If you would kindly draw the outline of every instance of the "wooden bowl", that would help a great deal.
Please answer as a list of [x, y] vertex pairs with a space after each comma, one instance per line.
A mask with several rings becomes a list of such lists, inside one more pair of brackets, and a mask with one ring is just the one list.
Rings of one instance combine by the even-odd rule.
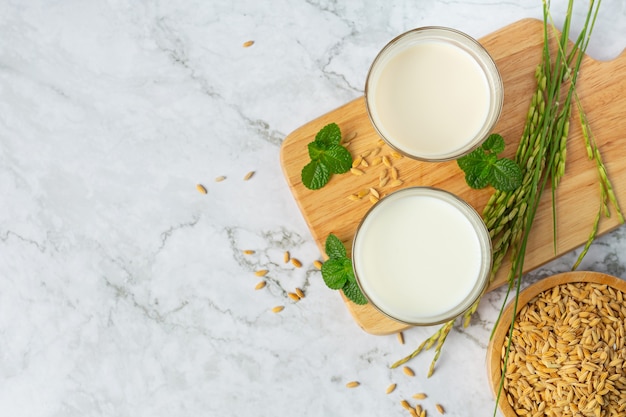
[[[539, 294], [556, 286], [571, 283], [594, 283], [607, 285], [626, 294], [626, 281], [610, 275], [596, 272], [577, 271], [558, 274], [539, 281], [520, 292], [517, 308], [515, 314], [517, 315], [527, 303]], [[497, 396], [501, 379], [501, 354], [504, 341], [509, 332], [514, 304], [512, 300], [504, 309], [500, 322], [496, 328], [487, 350], [487, 368], [490, 385], [495, 399]], [[518, 417], [518, 415], [511, 406], [506, 397], [506, 392], [503, 390], [498, 402], [498, 406], [500, 410], [505, 417]]]

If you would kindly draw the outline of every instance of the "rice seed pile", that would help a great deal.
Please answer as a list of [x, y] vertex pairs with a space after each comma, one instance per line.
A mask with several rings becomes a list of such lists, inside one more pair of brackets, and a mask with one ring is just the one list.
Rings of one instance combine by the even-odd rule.
[[[559, 285], [538, 295], [522, 308], [515, 321], [507, 367], [504, 379], [504, 393], [509, 403], [519, 416], [564, 416], [605, 417], [626, 415], [626, 354], [625, 335], [626, 305], [623, 292], [606, 285], [590, 283], [574, 283]], [[505, 358], [508, 335], [503, 344], [501, 357]]]
[[[390, 188], [398, 187], [404, 183], [400, 176], [399, 170], [393, 165], [392, 160], [397, 160], [403, 158], [403, 155], [396, 151], [392, 151], [385, 155], [380, 155], [386, 142], [378, 140], [376, 144], [371, 148], [359, 153], [353, 161], [350, 171], [353, 175], [360, 176], [368, 174], [368, 171], [377, 170], [379, 174], [374, 185], [366, 189], [359, 190], [347, 196], [348, 200], [357, 201], [361, 200], [367, 196], [369, 201], [374, 204], [380, 200], [385, 194], [381, 189], [385, 187]], [[356, 136], [356, 132], [352, 132], [343, 142], [343, 145], [347, 147]], [[380, 166], [379, 169], [374, 167]], [[379, 190], [374, 187], [378, 186]]]

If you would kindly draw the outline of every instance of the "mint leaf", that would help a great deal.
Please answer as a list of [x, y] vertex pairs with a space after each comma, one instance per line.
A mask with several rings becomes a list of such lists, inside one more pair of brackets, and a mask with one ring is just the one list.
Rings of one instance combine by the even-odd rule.
[[347, 255], [346, 249], [340, 239], [333, 234], [329, 234], [326, 240], [325, 245], [325, 251], [327, 255], [330, 259], [345, 258]]
[[350, 153], [347, 149], [340, 145], [332, 145], [321, 154], [321, 160], [329, 169], [331, 173], [335, 173], [340, 174], [349, 171], [352, 165], [352, 157]]
[[457, 158], [457, 163], [460, 168], [465, 172], [471, 169], [478, 164], [482, 163], [486, 159], [486, 155], [483, 149], [479, 147], [470, 153], [458, 159]]
[[343, 286], [342, 290], [346, 297], [356, 304], [361, 305], [369, 303], [361, 291], [356, 281], [349, 281]]
[[502, 136], [498, 134], [491, 134], [484, 142], [482, 145], [482, 148], [487, 151], [491, 151], [493, 153], [498, 154], [502, 152], [505, 148], [505, 144], [504, 140]]
[[481, 189], [489, 185], [492, 169], [488, 164], [484, 164], [484, 165], [480, 167], [478, 166], [471, 170], [467, 171], [465, 176], [466, 182], [471, 188], [476, 189]]
[[476, 149], [469, 154], [457, 159], [458, 166], [464, 171], [467, 184], [472, 188], [477, 189], [483, 188], [490, 184], [495, 188], [501, 191], [514, 191], [521, 183], [523, 174], [518, 165], [512, 160], [505, 158], [498, 158], [496, 154], [504, 151], [505, 143], [501, 135], [497, 134], [492, 134], [485, 141], [482, 146]]
[[328, 287], [335, 290], [342, 289], [346, 283], [351, 282], [348, 275], [353, 274], [351, 262], [349, 258], [336, 258], [330, 259], [323, 263], [321, 270], [324, 281]]
[[488, 185], [491, 172], [491, 165], [494, 161], [490, 161], [490, 156], [485, 153], [482, 148], [477, 148], [476, 150], [458, 160], [457, 164], [462, 168], [465, 173], [465, 178], [467, 183], [471, 188], [478, 189], [484, 188]]
[[492, 167], [489, 182], [497, 189], [501, 191], [512, 191], [521, 185], [522, 177], [523, 175], [521, 170], [515, 162], [506, 158], [501, 158], [495, 162], [495, 163]]
[[318, 189], [322, 187], [329, 181], [330, 177], [330, 173], [329, 168], [318, 160], [313, 160], [302, 169], [301, 176], [302, 181], [305, 186], [310, 189], [314, 190]]
[[497, 161], [497, 156], [494, 154], [483, 154], [482, 159], [473, 161], [473, 165], [468, 166], [465, 172], [466, 176], [465, 177], [467, 184], [472, 188], [477, 189], [481, 189], [489, 185], [492, 175], [493, 167]]
[[314, 141], [323, 146], [339, 145], [341, 138], [341, 132], [339, 126], [335, 123], [330, 123], [322, 128], [317, 134]]
[[326, 149], [326, 146], [313, 141], [308, 144], [308, 151], [311, 161], [317, 161], [321, 160], [322, 156]]
[[353, 268], [351, 259], [346, 257], [342, 259], [346, 260], [344, 262], [345, 271], [348, 282], [355, 282], [356, 284], [356, 279]]
[[352, 163], [352, 156], [346, 148], [340, 145], [341, 137], [341, 132], [339, 126], [334, 122], [323, 127], [317, 134], [314, 141], [308, 143], [308, 151], [311, 162], [306, 165], [302, 170], [301, 175], [303, 185], [308, 188], [314, 190], [321, 188], [328, 183], [332, 173], [342, 174], [350, 170]]
[[332, 233], [328, 235], [325, 244], [325, 251], [329, 259], [322, 264], [321, 272], [325, 283], [329, 288], [337, 290], [342, 289], [346, 297], [355, 303], [362, 305], [368, 302], [361, 292], [356, 281], [351, 261], [347, 256], [347, 252], [345, 247], [339, 238]]

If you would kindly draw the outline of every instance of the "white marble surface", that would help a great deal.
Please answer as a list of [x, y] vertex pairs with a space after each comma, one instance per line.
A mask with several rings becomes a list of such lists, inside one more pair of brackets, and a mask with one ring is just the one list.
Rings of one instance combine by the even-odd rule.
[[[419, 375], [412, 379], [388, 367], [430, 334], [431, 329], [409, 329], [404, 347], [392, 336], [370, 336], [355, 325], [337, 294], [328, 290], [310, 263], [321, 257], [283, 178], [278, 157], [282, 139], [298, 126], [362, 94], [366, 69], [380, 47], [402, 31], [422, 25], [448, 25], [479, 37], [524, 17], [541, 17], [540, 1], [373, 1], [278, 0], [148, 1], [0, 1], [0, 395], [0, 416], [299, 416], [408, 415], [398, 401], [422, 390], [430, 395], [424, 404], [434, 416], [434, 402], [445, 404], [449, 416], [490, 416], [494, 405], [487, 383], [484, 362], [487, 341], [503, 292], [489, 293], [469, 329], [455, 328], [448, 339], [434, 377], [424, 378], [432, 353], [427, 353], [410, 363]], [[604, 0], [589, 54], [599, 59], [612, 59], [626, 47], [626, 12], [624, 0]], [[608, 272], [626, 279], [626, 228], [622, 227], [598, 241], [580, 268]], [[529, 275], [528, 280], [569, 269], [576, 254], [570, 254]], [[270, 268], [268, 288], [256, 292], [254, 269]], [[281, 253], [287, 249], [306, 264], [300, 270], [283, 265]], [[285, 294], [297, 286], [306, 290], [306, 298], [295, 304]], [[397, 391], [387, 397], [383, 392], [390, 382], [398, 383]], [[348, 391], [344, 384], [358, 379], [362, 386]], [[198, 181], [207, 185], [207, 196], [195, 191]], [[552, 2], [556, 16], [564, 7], [561, 0]], [[280, 315], [269, 312], [274, 305], [287, 306]], [[257, 173], [246, 183], [241, 178], [251, 169]], [[244, 248], [257, 250], [253, 256], [241, 255]], [[221, 174], [228, 178], [220, 184], [212, 180]], [[241, 47], [246, 40], [255, 40], [253, 47]]]

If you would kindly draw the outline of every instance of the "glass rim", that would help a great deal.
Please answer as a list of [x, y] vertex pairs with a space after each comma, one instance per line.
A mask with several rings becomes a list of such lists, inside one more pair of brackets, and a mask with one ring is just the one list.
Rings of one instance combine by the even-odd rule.
[[[485, 291], [489, 283], [489, 277], [492, 265], [492, 244], [488, 229], [479, 213], [467, 202], [458, 196], [446, 190], [430, 186], [412, 186], [397, 190], [382, 198], [370, 207], [357, 226], [352, 242], [352, 258], [351, 262], [357, 285], [366, 299], [374, 308], [385, 316], [395, 321], [412, 326], [426, 326], [440, 324], [456, 318], [464, 314]], [[357, 269], [355, 253], [360, 232], [364, 224], [370, 215], [388, 202], [390, 197], [400, 198], [403, 193], [417, 192], [421, 195], [431, 196], [443, 201], [458, 209], [467, 218], [475, 232], [481, 249], [481, 262], [476, 282], [462, 302], [442, 313], [434, 316], [435, 320], [410, 321], [399, 318], [377, 305], [368, 294], [363, 285]]]
[[[478, 147], [489, 135], [501, 116], [504, 99], [504, 87], [501, 75], [495, 62], [484, 46], [477, 40], [466, 33], [454, 28], [443, 26], [422, 26], [401, 33], [386, 43], [373, 60], [367, 72], [364, 92], [366, 111], [371, 124], [378, 135], [389, 147], [405, 156], [417, 160], [429, 162], [443, 162], [456, 159], [469, 153]], [[373, 112], [370, 103], [370, 82], [372, 74], [386, 54], [399, 42], [414, 35], [429, 32], [439, 35], [431, 38], [436, 39], [465, 42], [461, 45], [457, 42], [453, 43], [470, 54], [473, 59], [477, 61], [487, 81], [490, 97], [489, 110], [486, 120], [479, 131], [465, 146], [444, 154], [431, 156], [417, 155], [399, 147], [382, 132], [372, 114]]]

